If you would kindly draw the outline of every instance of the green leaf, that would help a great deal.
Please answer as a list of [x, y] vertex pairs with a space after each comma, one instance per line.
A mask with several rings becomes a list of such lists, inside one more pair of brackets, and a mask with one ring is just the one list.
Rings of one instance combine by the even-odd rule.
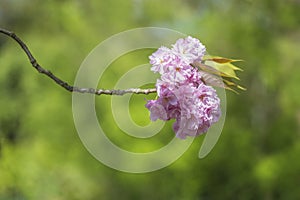
[[205, 83], [209, 85], [224, 88], [228, 90], [230, 90], [236, 93], [238, 93], [235, 89], [245, 90], [247, 89], [239, 85], [231, 80], [232, 79], [240, 80], [235, 71], [244, 71], [231, 63], [234, 62], [241, 61], [243, 60], [231, 59], [217, 56], [205, 55], [203, 59], [204, 63], [200, 63], [198, 62], [191, 64], [194, 67], [198, 67], [201, 71], [202, 78]]
[[204, 61], [208, 61], [207, 60], [213, 61], [219, 63], [228, 63], [242, 61], [244, 60], [236, 59], [232, 59], [218, 56], [206, 55], [204, 55], [203, 58]]
[[247, 89], [237, 84], [236, 83], [229, 80], [223, 78], [223, 82], [229, 87], [235, 87], [241, 90], [245, 90], [244, 91]]
[[222, 63], [222, 64], [214, 62], [215, 61], [206, 61], [205, 64], [212, 67], [213, 68], [220, 72], [222, 75], [223, 76], [238, 79], [236, 80], [240, 80], [237, 76], [235, 72], [235, 66], [233, 64], [229, 63]]

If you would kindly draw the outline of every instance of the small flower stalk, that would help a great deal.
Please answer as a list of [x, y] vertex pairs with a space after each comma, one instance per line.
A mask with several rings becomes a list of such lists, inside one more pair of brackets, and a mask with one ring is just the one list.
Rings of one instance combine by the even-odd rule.
[[234, 91], [233, 87], [244, 89], [244, 88], [234, 83], [231, 79], [238, 79], [234, 71], [241, 69], [233, 65], [232, 62], [240, 61], [225, 58], [206, 55], [206, 48], [198, 39], [188, 36], [189, 37], [178, 39], [171, 49], [163, 46], [161, 47], [149, 57], [152, 71], [161, 75], [156, 84], [157, 94], [157, 99], [147, 101], [146, 106], [150, 112], [150, 118], [153, 122], [159, 119], [165, 121], [175, 119], [173, 126], [173, 130], [178, 138], [184, 139], [188, 136], [196, 136], [207, 132], [210, 127], [219, 120], [221, 113], [220, 100], [213, 86], [222, 87]]

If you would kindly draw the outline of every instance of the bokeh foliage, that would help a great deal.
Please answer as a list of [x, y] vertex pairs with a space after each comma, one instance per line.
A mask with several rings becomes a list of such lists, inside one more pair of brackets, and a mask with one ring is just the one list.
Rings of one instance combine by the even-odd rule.
[[[0, 199], [182, 199], [300, 199], [299, 187], [300, 183], [300, 143], [299, 139], [300, 127], [300, 60], [299, 51], [300, 41], [299, 12], [300, 4], [298, 0], [244, 0], [215, 0], [211, 1], [197, 0], [113, 0], [109, 1], [99, 0], [82, 1], [58, 0], [0, 0], [0, 26], [15, 31], [28, 45], [41, 64], [68, 82], [73, 83], [80, 64], [92, 48], [111, 35], [132, 28], [148, 26], [157, 26], [174, 29], [198, 38], [204, 43], [211, 54], [244, 59], [240, 66], [245, 70], [240, 75], [242, 84], [249, 89], [239, 95], [227, 93], [227, 116], [223, 132], [219, 141], [209, 156], [201, 160], [196, 157], [204, 136], [198, 137], [188, 151], [180, 159], [170, 166], [161, 170], [146, 174], [127, 174], [110, 169], [100, 163], [91, 156], [81, 143], [73, 123], [71, 94], [58, 87], [51, 80], [36, 73], [30, 66], [24, 54], [14, 42], [4, 36], [0, 37]], [[161, 146], [173, 136], [169, 123], [160, 134], [161, 140], [139, 141], [124, 135], [114, 123], [110, 110], [110, 97], [97, 97], [98, 114], [102, 124], [112, 133], [111, 139], [122, 148], [145, 151], [155, 149]], [[101, 81], [101, 86], [111, 88], [120, 76], [133, 66], [147, 62], [147, 56], [153, 52], [149, 50], [126, 56], [113, 64]], [[133, 119], [142, 124], [147, 124], [149, 120], [144, 107], [144, 96], [132, 97], [131, 107]]]

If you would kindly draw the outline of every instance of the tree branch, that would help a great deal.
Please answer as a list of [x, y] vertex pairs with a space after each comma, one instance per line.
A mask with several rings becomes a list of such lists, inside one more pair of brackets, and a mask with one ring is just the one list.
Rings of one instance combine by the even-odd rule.
[[113, 90], [103, 89], [85, 88], [75, 87], [62, 80], [55, 75], [50, 71], [46, 69], [45, 69], [38, 63], [25, 43], [14, 33], [10, 31], [0, 28], [0, 33], [1, 33], [10, 37], [16, 41], [21, 47], [27, 56], [31, 64], [38, 72], [47, 76], [54, 81], [59, 85], [65, 89], [70, 92], [87, 93], [98, 95], [104, 94], [107, 95], [123, 95], [128, 93], [141, 94], [145, 94], [156, 93], [156, 88], [143, 89], [137, 88], [133, 88], [122, 90]]

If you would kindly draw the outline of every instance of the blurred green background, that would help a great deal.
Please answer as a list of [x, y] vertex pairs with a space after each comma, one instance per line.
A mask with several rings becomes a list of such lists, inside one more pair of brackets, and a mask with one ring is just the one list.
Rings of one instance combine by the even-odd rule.
[[[103, 165], [91, 156], [80, 141], [75, 128], [72, 115], [72, 95], [55, 84], [49, 79], [36, 73], [19, 47], [9, 38], [0, 34], [0, 199], [144, 199], [202, 200], [219, 199], [300, 199], [300, 139], [300, 67], [300, 11], [300, 0], [213, 0], [209, 1], [199, 0], [92, 0], [88, 1], [78, 0], [0, 0], [0, 27], [15, 31], [27, 43], [40, 64], [68, 82], [73, 83], [80, 64], [90, 51], [100, 42], [114, 34], [136, 27], [155, 26], [174, 29], [198, 38], [204, 43], [211, 54], [246, 60], [239, 65], [245, 70], [239, 74], [243, 85], [249, 89], [239, 95], [227, 92], [227, 117], [221, 137], [212, 152], [202, 160], [197, 157], [204, 136], [198, 137], [187, 152], [173, 164], [161, 170], [145, 174], [128, 174], [111, 169]], [[110, 109], [110, 97], [102, 96], [96, 98], [101, 123], [112, 133], [111, 138], [118, 146], [134, 150], [149, 151], [164, 145], [173, 135], [169, 122], [156, 138], [149, 140], [137, 140], [123, 134], [114, 123]], [[153, 51], [147, 50], [119, 59], [106, 73], [99, 86], [109, 88], [113, 87], [119, 77], [133, 66], [148, 62], [147, 58]], [[142, 125], [149, 123], [149, 113], [144, 107], [144, 98], [154, 98], [154, 96], [133, 96], [130, 107], [132, 118]]]

